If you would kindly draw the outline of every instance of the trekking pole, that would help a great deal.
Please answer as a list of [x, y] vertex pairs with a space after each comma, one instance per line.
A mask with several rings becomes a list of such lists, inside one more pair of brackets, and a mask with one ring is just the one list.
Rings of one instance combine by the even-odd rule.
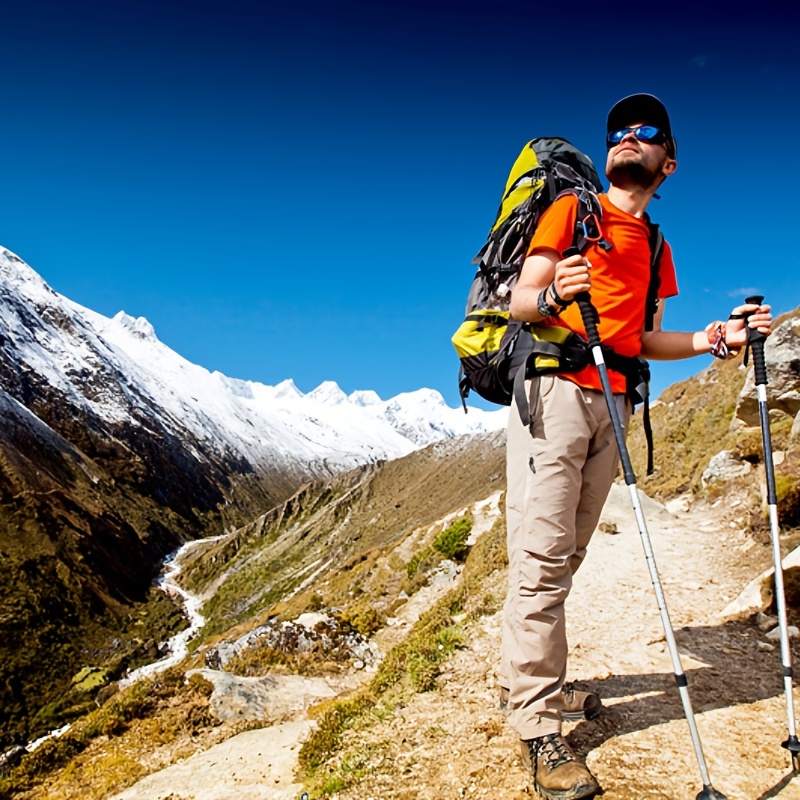
[[[793, 672], [789, 640], [780, 544], [774, 467], [768, 411], [766, 387], [768, 383], [764, 350], [766, 336], [759, 331], [747, 326], [747, 349], [752, 352], [761, 426], [767, 486], [767, 494], [775, 576], [775, 593], [780, 633], [780, 643], [786, 703], [788, 730], [788, 739], [780, 745], [791, 752], [793, 772], [800, 773], [800, 745], [796, 733], [793, 700]], [[764, 296], [751, 296], [744, 301], [748, 304], [761, 305]], [[745, 325], [747, 317], [751, 314], [745, 314]]]
[[[599, 373], [604, 396], [610, 415], [626, 483], [629, 489], [651, 579], [655, 592], [676, 680], [693, 744], [703, 785], [702, 791], [697, 795], [696, 800], [727, 800], [726, 796], [712, 787], [688, 691], [688, 682], [684, 673], [659, 576], [649, 535], [639, 499], [635, 476], [629, 456], [622, 426], [615, 402], [601, 346], [597, 325], [599, 319], [588, 292], [582, 292], [576, 296], [594, 361]], [[580, 252], [572, 248], [564, 253], [565, 258]]]

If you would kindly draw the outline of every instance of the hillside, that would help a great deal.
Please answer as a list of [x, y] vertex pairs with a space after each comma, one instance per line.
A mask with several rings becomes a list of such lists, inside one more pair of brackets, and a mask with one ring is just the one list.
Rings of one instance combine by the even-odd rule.
[[[253, 521], [193, 549], [182, 564], [181, 585], [204, 601], [206, 621], [183, 664], [130, 686], [84, 689], [101, 706], [59, 737], [11, 760], [0, 788], [8, 797], [36, 800], [80, 797], [126, 800], [210, 800], [218, 798], [293, 800], [305, 789], [312, 798], [335, 797], [341, 800], [529, 796], [528, 782], [496, 703], [495, 673], [505, 570], [502, 494], [504, 487], [503, 433], [450, 439], [385, 464], [365, 466], [329, 481], [313, 482]], [[640, 483], [654, 499], [644, 504], [714, 783], [731, 800], [800, 797], [800, 786], [788, 776], [788, 756], [780, 746], [786, 727], [777, 647], [767, 636], [775, 621], [754, 616], [759, 609], [769, 612], [769, 597], [731, 616], [721, 613], [771, 562], [763, 497], [763, 468], [747, 370], [733, 362], [709, 366], [694, 379], [670, 388], [653, 408], [658, 472]], [[627, 493], [613, 493], [570, 602], [571, 674], [606, 698], [607, 714], [571, 729], [570, 738], [598, 773], [609, 800], [695, 796], [700, 786]], [[798, 544], [797, 466], [800, 462], [799, 381], [795, 370], [798, 314], [784, 318], [769, 344], [770, 390], [784, 552]], [[796, 571], [787, 572], [791, 621], [799, 622]], [[642, 459], [639, 431], [629, 437], [638, 462]]]

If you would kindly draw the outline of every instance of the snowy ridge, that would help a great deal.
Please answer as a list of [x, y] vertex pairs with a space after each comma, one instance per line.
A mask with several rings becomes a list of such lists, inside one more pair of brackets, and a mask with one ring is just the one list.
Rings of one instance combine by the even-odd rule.
[[179, 436], [188, 431], [211, 452], [242, 455], [252, 464], [299, 464], [316, 473], [329, 473], [367, 462], [399, 457], [437, 440], [468, 433], [495, 430], [505, 425], [507, 410], [492, 412], [448, 408], [439, 392], [424, 388], [383, 401], [373, 390], [357, 391], [348, 396], [332, 381], [326, 381], [304, 396], [290, 379], [273, 386], [228, 377], [189, 362], [160, 341], [148, 320], [121, 312], [109, 319], [54, 292], [32, 268], [8, 251], [0, 250], [0, 333], [5, 354], [23, 374], [28, 370], [71, 404], [108, 422], [146, 427], [146, 419], [156, 417], [165, 428]]

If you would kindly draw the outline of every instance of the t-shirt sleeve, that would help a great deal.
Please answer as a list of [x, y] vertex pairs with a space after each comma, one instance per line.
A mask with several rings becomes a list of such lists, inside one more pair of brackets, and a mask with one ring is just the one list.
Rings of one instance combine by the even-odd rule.
[[659, 298], [664, 299], [675, 296], [679, 293], [674, 262], [670, 245], [665, 240], [662, 255], [659, 266], [660, 284], [658, 294]]
[[544, 213], [540, 219], [529, 248], [528, 256], [538, 249], [547, 249], [554, 250], [561, 254], [568, 248], [572, 246], [577, 213], [578, 198], [573, 195], [569, 195], [558, 199]]

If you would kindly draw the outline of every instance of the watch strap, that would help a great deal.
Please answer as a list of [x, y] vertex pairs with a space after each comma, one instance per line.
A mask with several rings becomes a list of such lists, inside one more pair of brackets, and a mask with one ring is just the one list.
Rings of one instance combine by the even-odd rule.
[[561, 298], [556, 290], [555, 281], [553, 280], [548, 288], [550, 292], [551, 296], [555, 302], [560, 308], [562, 310], [568, 307], [572, 303], [574, 302], [574, 298], [566, 301]]
[[551, 317], [558, 316], [559, 312], [559, 309], [549, 304], [546, 297], [548, 288], [544, 288], [539, 294], [537, 302], [537, 310], [544, 320], [545, 319]]

